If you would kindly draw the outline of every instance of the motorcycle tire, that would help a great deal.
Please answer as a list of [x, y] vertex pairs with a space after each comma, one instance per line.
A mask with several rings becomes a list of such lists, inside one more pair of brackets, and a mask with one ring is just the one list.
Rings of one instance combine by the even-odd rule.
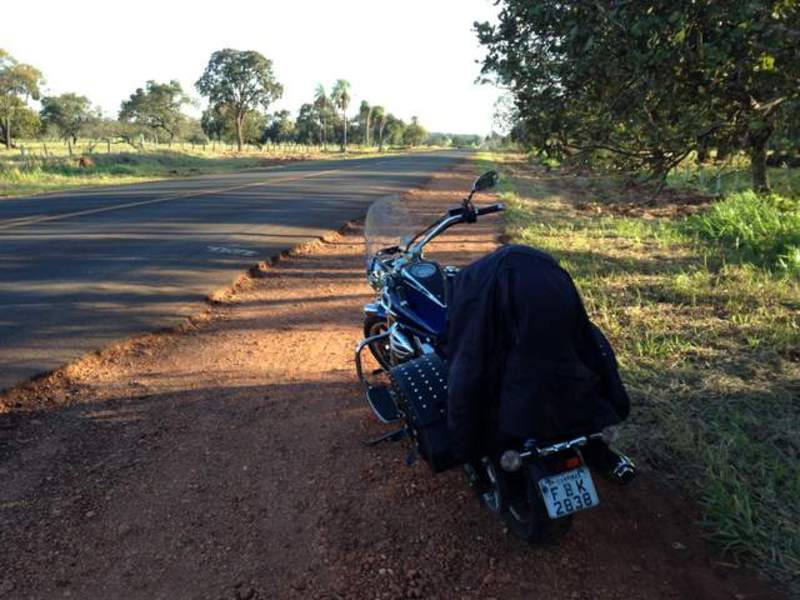
[[[387, 371], [391, 368], [391, 358], [388, 340], [382, 340], [382, 341], [371, 343], [368, 347], [372, 355], [382, 368]], [[370, 316], [365, 319], [364, 324], [364, 334], [365, 338], [371, 337], [385, 332], [388, 327], [386, 319], [378, 316]]]
[[551, 543], [555, 542], [569, 531], [572, 525], [572, 515], [556, 519], [550, 519], [536, 482], [542, 476], [535, 464], [526, 466], [515, 478], [509, 495], [508, 508], [502, 515], [504, 521], [515, 536], [532, 545]]

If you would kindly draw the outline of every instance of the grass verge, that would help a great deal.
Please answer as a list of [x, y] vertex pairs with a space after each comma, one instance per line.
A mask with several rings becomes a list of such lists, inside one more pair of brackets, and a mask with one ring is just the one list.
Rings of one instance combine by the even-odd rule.
[[[585, 210], [587, 188], [576, 188], [560, 172], [547, 173], [512, 155], [482, 155], [482, 168], [492, 166], [507, 175], [500, 191], [511, 208], [507, 214], [507, 233], [512, 241], [536, 246], [555, 255], [575, 279], [593, 320], [605, 330], [614, 344], [634, 405], [621, 442], [632, 454], [645, 461], [663, 477], [676, 480], [702, 505], [702, 526], [730, 558], [754, 560], [760, 568], [800, 592], [800, 282], [785, 271], [767, 269], [747, 259], [748, 253], [770, 243], [781, 224], [765, 228], [738, 261], [731, 261], [719, 249], [725, 204], [714, 206], [706, 224], [667, 217], [619, 216], [596, 209]], [[713, 244], [698, 243], [698, 228], [706, 226]]]
[[[219, 174], [266, 167], [293, 161], [350, 158], [362, 158], [379, 155], [377, 148], [356, 146], [349, 148], [346, 156], [333, 147], [299, 146], [274, 146], [237, 153], [221, 147], [219, 150], [157, 146], [139, 152], [116, 149], [112, 152], [98, 152], [92, 144], [77, 147], [88, 152], [77, 152], [70, 158], [62, 145], [37, 143], [25, 145], [25, 150], [0, 150], [0, 198], [35, 194], [88, 186], [127, 184], [177, 177], [208, 174]], [[382, 154], [397, 153], [404, 150], [393, 149]]]

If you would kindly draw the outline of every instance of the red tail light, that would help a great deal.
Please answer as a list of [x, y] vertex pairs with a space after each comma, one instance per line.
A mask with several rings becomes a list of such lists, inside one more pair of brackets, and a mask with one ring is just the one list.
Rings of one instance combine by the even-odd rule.
[[579, 467], [583, 464], [581, 459], [579, 455], [575, 455], [563, 461], [562, 466], [564, 471], [575, 469]]

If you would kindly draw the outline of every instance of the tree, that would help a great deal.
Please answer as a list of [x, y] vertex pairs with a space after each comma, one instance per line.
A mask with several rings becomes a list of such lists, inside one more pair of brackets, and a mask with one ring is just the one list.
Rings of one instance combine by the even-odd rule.
[[76, 143], [79, 135], [84, 127], [94, 118], [88, 98], [71, 93], [67, 93], [57, 96], [47, 96], [41, 99], [42, 107], [40, 113], [42, 123], [46, 126], [52, 126], [58, 131], [61, 138], [67, 142], [70, 156], [72, 156], [72, 144]]
[[327, 133], [326, 117], [330, 111], [331, 105], [330, 101], [322, 84], [318, 84], [315, 91], [313, 106], [319, 119], [320, 125], [320, 143], [324, 145], [326, 143]]
[[242, 151], [243, 139], [243, 127], [248, 114], [260, 106], [266, 111], [271, 103], [282, 96], [283, 89], [274, 76], [271, 61], [256, 51], [241, 51], [233, 49], [224, 49], [213, 53], [203, 74], [196, 83], [196, 87], [200, 93], [208, 98], [211, 105], [227, 107], [231, 112], [235, 125], [238, 150]]
[[0, 48], [0, 120], [6, 148], [10, 149], [12, 145], [12, 128], [16, 120], [25, 120], [30, 116], [25, 113], [28, 109], [26, 103], [29, 98], [38, 100], [40, 96], [39, 86], [42, 82], [41, 72], [29, 65], [19, 63], [7, 52]]
[[403, 136], [403, 142], [408, 145], [415, 146], [423, 144], [426, 140], [428, 136], [427, 131], [420, 125], [416, 116], [411, 119], [412, 120], [411, 124], [406, 127]]
[[371, 118], [372, 118], [373, 107], [369, 105], [367, 101], [363, 100], [359, 108], [359, 117], [358, 115], [359, 125], [363, 132], [363, 142], [366, 147], [370, 145]]
[[207, 108], [202, 114], [200, 122], [201, 128], [208, 137], [215, 140], [220, 141], [225, 133], [228, 123], [232, 121], [227, 113], [227, 108], [222, 105], [214, 105]]
[[298, 142], [312, 144], [316, 141], [321, 141], [324, 139], [322, 131], [322, 123], [319, 116], [317, 108], [311, 103], [305, 103], [300, 107], [295, 124], [295, 137]]
[[128, 100], [122, 102], [119, 119], [125, 122], [133, 122], [151, 129], [157, 135], [158, 131], [163, 131], [167, 134], [170, 146], [185, 118], [181, 110], [183, 105], [189, 101], [179, 82], [175, 80], [162, 84], [151, 80], [146, 83], [146, 89], [139, 88], [132, 94]]
[[649, 0], [644, 8], [641, 3], [608, 3], [580, 0], [574, 2], [502, 0], [498, 24], [477, 24], [478, 39], [488, 48], [482, 71], [512, 91], [522, 128], [517, 134], [546, 152], [568, 154], [578, 151], [588, 156], [607, 155], [614, 165], [626, 170], [645, 170], [660, 178], [697, 147], [724, 144], [736, 146], [744, 139], [751, 158], [754, 188], [768, 190], [765, 163], [767, 146], [781, 109], [799, 95], [800, 64], [796, 49], [800, 40], [800, 3], [781, 0], [715, 2], [711, 0]]
[[383, 106], [373, 106], [373, 115], [376, 123], [379, 146], [379, 149], [382, 153], [384, 144], [384, 131], [386, 123], [387, 114]]
[[386, 118], [386, 139], [390, 145], [402, 145], [404, 142], [404, 133], [407, 125], [400, 119], [389, 113]]
[[289, 110], [282, 110], [277, 112], [272, 116], [265, 129], [262, 138], [264, 141], [268, 140], [279, 143], [292, 141], [295, 133], [295, 123], [292, 119]]
[[262, 143], [264, 131], [267, 125], [267, 118], [261, 111], [255, 110], [247, 112], [243, 120], [237, 124], [235, 112], [228, 105], [218, 105], [208, 107], [201, 117], [201, 127], [208, 137], [217, 141], [238, 142], [260, 145]]
[[338, 79], [335, 84], [331, 94], [331, 99], [334, 105], [341, 110], [343, 123], [343, 135], [342, 150], [346, 153], [347, 141], [347, 117], [346, 113], [351, 99], [350, 92], [350, 83], [342, 79]]

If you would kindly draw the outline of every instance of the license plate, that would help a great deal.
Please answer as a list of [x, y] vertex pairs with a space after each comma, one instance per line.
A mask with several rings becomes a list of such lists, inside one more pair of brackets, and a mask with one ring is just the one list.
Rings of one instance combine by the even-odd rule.
[[550, 518], [555, 519], [599, 505], [599, 499], [589, 471], [587, 467], [582, 466], [573, 470], [540, 479], [538, 483], [541, 492]]

